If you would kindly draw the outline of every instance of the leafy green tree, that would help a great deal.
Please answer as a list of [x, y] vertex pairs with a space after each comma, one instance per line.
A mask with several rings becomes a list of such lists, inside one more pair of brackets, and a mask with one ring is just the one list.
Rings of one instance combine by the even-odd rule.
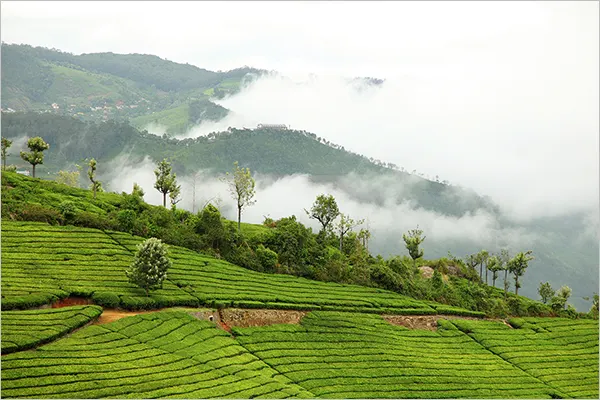
[[495, 288], [495, 281], [497, 280], [498, 276], [498, 272], [502, 270], [503, 268], [502, 264], [498, 256], [492, 255], [494, 256], [489, 257], [487, 264], [487, 268], [492, 272], [492, 277], [493, 285]]
[[[598, 293], [594, 293], [592, 300], [592, 305], [588, 313], [588, 315], [595, 319], [598, 319], [599, 311], [599, 297]], [[582, 298], [585, 300], [588, 301], [591, 299], [587, 296]]]
[[343, 240], [345, 235], [355, 227], [361, 225], [365, 220], [361, 220], [355, 221], [347, 215], [340, 213], [340, 220], [336, 226], [337, 230], [339, 233], [339, 249], [341, 253], [343, 250]]
[[179, 185], [175, 185], [173, 189], [169, 194], [171, 205], [174, 210], [176, 205], [176, 204], [180, 202], [181, 200], [180, 193], [181, 195], [181, 186]]
[[548, 281], [544, 283], [540, 282], [540, 284], [538, 288], [538, 294], [540, 295], [542, 303], [546, 304], [550, 301], [555, 294], [554, 288], [553, 290], [551, 286]]
[[97, 163], [95, 159], [93, 157], [89, 162], [88, 167], [89, 165], [88, 172], [88, 176], [91, 182], [91, 188], [93, 192], [93, 197], [96, 198], [96, 193], [102, 191], [102, 185], [100, 181], [96, 180], [96, 176], [95, 175], [97, 167]]
[[481, 250], [478, 254], [479, 258], [480, 268], [480, 277], [483, 282], [483, 270], [484, 268], [486, 272], [486, 276], [485, 281], [487, 285], [487, 265], [489, 257], [489, 252], [486, 250]]
[[565, 285], [563, 285], [557, 292], [557, 296], [564, 300], [563, 306], [564, 306], [566, 310], [566, 304], [568, 300], [572, 293], [572, 289], [569, 287]]
[[322, 228], [321, 232], [325, 232], [332, 221], [336, 219], [340, 214], [338, 206], [335, 199], [332, 195], [328, 195], [322, 194], [318, 195], [309, 212], [306, 208], [305, 211], [310, 218], [318, 220], [321, 224]]
[[35, 173], [36, 165], [43, 164], [44, 156], [43, 151], [47, 150], [51, 146], [42, 139], [42, 138], [38, 136], [39, 137], [30, 138], [27, 143], [27, 145], [31, 152], [20, 152], [20, 157], [32, 165], [32, 177], [36, 178], [35, 177]]
[[163, 207], [166, 207], [166, 198], [167, 194], [177, 190], [176, 174], [172, 172], [172, 168], [171, 164], [167, 159], [163, 159], [158, 165], [157, 169], [154, 172], [156, 179], [154, 186], [159, 192], [163, 194]]
[[265, 245], [259, 244], [256, 250], [256, 255], [262, 266], [264, 272], [274, 272], [276, 268], [278, 262], [278, 258], [277, 253], [268, 248], [263, 246]]
[[477, 253], [475, 254], [471, 254], [465, 257], [465, 264], [472, 270], [475, 275], [477, 274], [476, 269], [476, 268], [479, 264], [480, 260], [479, 254]]
[[1, 138], [1, 153], [3, 164], [3, 170], [6, 170], [6, 162], [7, 152], [8, 148], [10, 148], [12, 144], [12, 141], [5, 138]]
[[403, 239], [415, 266], [416, 268], [416, 260], [424, 255], [424, 250], [419, 248], [419, 247], [426, 237], [422, 236], [423, 232], [422, 230], [418, 229], [418, 224], [416, 229], [410, 230], [408, 231], [408, 235], [403, 234]]
[[68, 186], [75, 187], [79, 188], [79, 182], [80, 172], [78, 171], [66, 171], [63, 170], [59, 171], [55, 180], [56, 182], [64, 184]]
[[532, 251], [525, 252], [520, 252], [515, 255], [508, 263], [508, 269], [511, 274], [513, 274], [515, 282], [515, 294], [518, 295], [518, 290], [521, 286], [519, 280], [520, 277], [523, 276], [527, 267], [529, 262], [535, 258], [531, 255]]
[[242, 210], [246, 207], [255, 204], [255, 200], [252, 200], [255, 195], [255, 180], [253, 179], [249, 168], [240, 168], [237, 161], [234, 164], [234, 168], [233, 173], [228, 173], [224, 179], [224, 181], [228, 183], [230, 192], [234, 200], [236, 200], [238, 213], [238, 231], [241, 232], [241, 218]]
[[500, 265], [502, 271], [503, 269], [504, 273], [504, 282], [503, 280], [505, 297], [506, 297], [510, 284], [508, 277], [509, 267], [510, 255], [507, 249], [501, 249], [499, 256], [498, 254], [498, 258]]
[[199, 218], [195, 226], [196, 233], [203, 235], [213, 249], [220, 249], [226, 238], [226, 231], [222, 219], [221, 214], [217, 208], [213, 204], [208, 204], [199, 214]]
[[143, 188], [136, 183], [134, 183], [133, 186], [132, 195], [136, 196], [142, 199], [145, 194]]
[[163, 282], [167, 276], [167, 270], [171, 267], [172, 263], [168, 257], [168, 247], [160, 239], [154, 238], [149, 238], [138, 246], [133, 262], [125, 272], [130, 282], [145, 290], [147, 297], [149, 294], [149, 290], [153, 290], [158, 288], [162, 288]]
[[368, 254], [368, 243], [371, 237], [371, 232], [367, 229], [361, 229], [358, 234], [358, 239], [361, 243], [363, 247], [367, 252]]

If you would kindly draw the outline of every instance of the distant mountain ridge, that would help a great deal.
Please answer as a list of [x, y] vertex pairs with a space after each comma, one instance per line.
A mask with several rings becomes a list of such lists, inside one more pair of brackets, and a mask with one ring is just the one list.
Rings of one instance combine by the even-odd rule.
[[[2, 43], [1, 65], [2, 79], [1, 108], [5, 111], [25, 111], [48, 112], [74, 117], [88, 121], [101, 121], [111, 119], [130, 122], [135, 127], [143, 129], [152, 124], [162, 127], [168, 135], [181, 134], [202, 121], [217, 121], [225, 116], [228, 110], [210, 101], [238, 92], [244, 85], [265, 74], [275, 72], [246, 66], [226, 71], [212, 71], [189, 64], [177, 63], [154, 55], [142, 54], [89, 53], [76, 55], [55, 49]], [[383, 84], [383, 80], [369, 77], [348, 79], [348, 83], [359, 83], [376, 86]]]
[[4, 111], [27, 111], [48, 112], [76, 117], [88, 121], [100, 121], [110, 119], [128, 121], [140, 128], [151, 122], [166, 126], [167, 133], [182, 133], [198, 122], [198, 115], [208, 114], [201, 120], [220, 119], [223, 115], [212, 115], [218, 106], [210, 101], [211, 98], [219, 98], [237, 91], [244, 82], [254, 79], [268, 71], [249, 67], [244, 67], [222, 72], [214, 72], [191, 65], [172, 62], [153, 55], [101, 53], [75, 55], [57, 50], [25, 45], [9, 45], [3, 43], [1, 60], [2, 80], [1, 106]]

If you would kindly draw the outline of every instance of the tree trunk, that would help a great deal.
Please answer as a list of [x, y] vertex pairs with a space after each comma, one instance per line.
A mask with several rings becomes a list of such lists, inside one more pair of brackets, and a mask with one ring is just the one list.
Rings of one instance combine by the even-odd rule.
[[495, 280], [498, 278], [495, 277], [495, 273], [493, 277], [492, 276], [493, 282], [493, 287], [495, 287]]
[[487, 286], [488, 284], [488, 270], [486, 265], [486, 269], [485, 280]]
[[93, 188], [93, 198], [96, 199], [96, 189], [97, 191], [96, 185], [94, 181], [92, 181], [93, 185], [92, 184]]
[[36, 165], [34, 164], [32, 164], [32, 177], [35, 178], [35, 171]]
[[341, 253], [343, 249], [343, 234], [340, 234], [340, 238], [339, 247]]
[[483, 280], [483, 276], [482, 272], [483, 268], [483, 263], [481, 263], [480, 266], [480, 279]]
[[519, 284], [518, 280], [518, 276], [515, 275], [515, 295], [518, 295]]
[[145, 288], [146, 294], [146, 296], [149, 297], [149, 292], [148, 287]]
[[165, 192], [163, 192], [163, 207], [167, 208], [166, 207], [166, 197], [167, 193]]
[[242, 233], [241, 232], [241, 208], [242, 207], [238, 206], [238, 232]]

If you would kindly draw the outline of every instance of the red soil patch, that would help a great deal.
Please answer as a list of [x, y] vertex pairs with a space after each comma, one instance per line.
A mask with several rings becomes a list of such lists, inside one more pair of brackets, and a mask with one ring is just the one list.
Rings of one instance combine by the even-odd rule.
[[52, 303], [51, 308], [59, 308], [80, 305], [87, 305], [94, 304], [92, 300], [87, 298], [79, 297], [67, 297], [56, 302]]

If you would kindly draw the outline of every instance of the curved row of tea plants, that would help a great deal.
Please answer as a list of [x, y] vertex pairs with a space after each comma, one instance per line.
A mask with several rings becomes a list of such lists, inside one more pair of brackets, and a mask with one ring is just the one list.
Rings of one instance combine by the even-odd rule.
[[599, 329], [597, 321], [584, 319], [577, 320], [561, 318], [516, 318], [509, 321], [516, 329], [486, 321], [472, 321], [458, 320], [452, 321], [454, 325], [494, 353], [551, 386], [575, 398], [599, 398], [599, 375], [598, 362], [599, 340]]
[[[171, 246], [170, 252], [173, 263], [162, 289], [153, 291], [150, 297], [146, 297], [144, 292], [127, 281], [124, 271], [131, 262], [136, 247], [143, 239], [120, 232], [104, 232], [99, 230], [68, 226], [53, 226], [41, 223], [2, 221], [3, 276], [2, 283], [2, 309], [30, 308], [71, 295], [90, 297], [98, 304], [108, 307], [120, 307], [128, 309], [150, 309], [174, 306], [194, 306], [276, 308], [312, 310], [336, 310], [399, 314], [434, 314], [438, 313], [431, 305], [393, 292], [360, 286], [314, 281], [289, 275], [259, 273], [179, 247]], [[482, 316], [482, 313], [454, 308], [441, 307], [439, 314], [445, 309], [453, 313]]]
[[278, 398], [297, 397], [312, 398], [314, 395], [280, 376], [265, 363], [247, 351], [224, 331], [216, 328], [213, 323], [197, 320], [185, 312], [165, 311], [125, 318], [110, 324], [89, 326], [68, 337], [33, 350], [5, 355], [2, 360], [1, 385], [3, 398], [98, 398], [107, 397], [130, 398], [154, 398], [172, 396], [190, 398], [227, 397], [232, 398]]
[[1, 350], [2, 354], [23, 350], [45, 343], [50, 342], [86, 324], [99, 316], [103, 312], [100, 306], [76, 306], [57, 309], [28, 310], [24, 311], [2, 311]]
[[325, 312], [312, 312], [301, 321], [301, 325], [276, 325], [269, 327], [247, 328], [234, 328], [238, 341], [247, 349], [287, 378], [320, 397], [335, 398], [503, 398], [509, 397], [536, 398], [564, 397], [562, 393], [490, 352], [458, 330], [442, 330], [435, 332], [424, 330], [413, 330], [388, 324], [380, 316]]

